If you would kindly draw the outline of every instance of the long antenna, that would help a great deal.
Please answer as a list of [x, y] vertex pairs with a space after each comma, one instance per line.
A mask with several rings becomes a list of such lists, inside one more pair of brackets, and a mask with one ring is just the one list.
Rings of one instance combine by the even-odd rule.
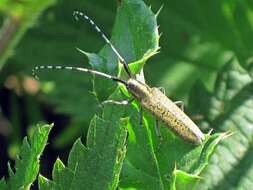
[[101, 34], [102, 37], [105, 41], [111, 48], [115, 54], [116, 54], [120, 61], [123, 65], [123, 66], [129, 77], [132, 77], [132, 75], [129, 67], [126, 61], [125, 60], [116, 49], [114, 46], [106, 36], [101, 30], [94, 22], [93, 20], [88, 17], [88, 16], [83, 13], [78, 11], [74, 11], [73, 13], [73, 17], [74, 16], [76, 20], [79, 20], [79, 17], [86, 20], [94, 27], [97, 32]]
[[48, 69], [67, 70], [83, 72], [86, 72], [94, 74], [105, 78], [112, 79], [114, 81], [115, 81], [125, 84], [123, 85], [127, 85], [127, 81], [121, 79], [117, 77], [109, 75], [105, 73], [100, 72], [98, 71], [85, 68], [78, 67], [64, 66], [36, 66], [32, 71], [33, 76], [38, 79], [37, 71], [38, 73], [38, 71], [44, 69], [42, 70]]

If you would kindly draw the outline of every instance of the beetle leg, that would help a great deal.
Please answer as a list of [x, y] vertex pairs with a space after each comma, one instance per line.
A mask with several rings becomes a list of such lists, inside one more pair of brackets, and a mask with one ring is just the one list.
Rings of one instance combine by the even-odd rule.
[[134, 102], [134, 97], [133, 99], [120, 101], [112, 100], [108, 100], [104, 101], [99, 105], [104, 106], [105, 104], [109, 104], [122, 105], [130, 105], [133, 100]]
[[158, 87], [159, 90], [164, 94], [166, 94], [165, 88], [163, 87]]
[[184, 111], [184, 105], [183, 101], [175, 101], [174, 103], [183, 111]]
[[160, 140], [161, 142], [163, 140], [162, 137], [159, 124], [159, 120], [157, 119], [156, 118], [155, 129], [156, 133]]

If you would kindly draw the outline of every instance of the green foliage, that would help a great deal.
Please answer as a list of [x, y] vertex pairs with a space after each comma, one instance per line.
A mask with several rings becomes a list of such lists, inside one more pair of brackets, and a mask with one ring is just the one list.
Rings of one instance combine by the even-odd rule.
[[199, 79], [207, 86], [209, 90], [213, 90], [213, 82], [216, 76], [217, 72], [231, 57], [235, 55], [243, 67], [252, 73], [252, 34], [253, 30], [252, 15], [253, 2], [249, 1], [233, 1], [227, 0], [221, 1], [217, 0], [209, 1], [204, 1], [198, 0], [192, 1], [184, 0], [176, 1], [170, 0], [163, 2], [148, 0], [153, 7], [158, 7], [164, 2], [163, 9], [159, 17], [159, 21], [160, 29], [163, 34], [161, 38], [161, 53], [157, 59], [145, 69], [147, 74], [152, 71], [153, 74], [148, 76], [150, 81], [157, 85], [163, 86], [170, 95], [179, 99], [188, 95], [195, 81]]
[[2, 179], [0, 182], [0, 189], [3, 190], [15, 190], [19, 189], [22, 190], [29, 189], [32, 184], [36, 179], [37, 175], [38, 175], [40, 166], [39, 164], [40, 160], [39, 160], [42, 153], [46, 145], [48, 139], [48, 135], [52, 127], [52, 125], [37, 125], [33, 134], [29, 140], [28, 142], [27, 137], [24, 138], [21, 149], [20, 150], [20, 154], [17, 158], [15, 164], [15, 172], [11, 169], [10, 165], [9, 167], [9, 177], [7, 181], [6, 182]]
[[[157, 24], [155, 16], [150, 9], [145, 6], [144, 3], [138, 0], [123, 1], [122, 2], [117, 11], [117, 15], [114, 26], [112, 34], [112, 42], [119, 51], [121, 55], [125, 58], [128, 63], [138, 60], [142, 59], [145, 53], [151, 54], [154, 53], [158, 50], [158, 33]], [[90, 62], [94, 68], [113, 75], [117, 74], [117, 67], [118, 59], [116, 56], [108, 46], [107, 46], [100, 51], [99, 55], [103, 57], [107, 61], [101, 62], [95, 61], [95, 63], [90, 60]], [[110, 81], [105, 81], [100, 79], [95, 79], [94, 86], [94, 90], [99, 100], [103, 100], [109, 96], [112, 91], [111, 87], [112, 85]]]
[[211, 136], [207, 135], [206, 140], [201, 146], [197, 146], [191, 145], [183, 141], [171, 133], [165, 127], [162, 131], [163, 140], [157, 138], [154, 127], [155, 123], [150, 121], [143, 126], [138, 124], [138, 117], [130, 123], [133, 125], [128, 127], [129, 133], [127, 153], [122, 173], [121, 183], [120, 185], [122, 189], [126, 189], [133, 187], [136, 189], [167, 189], [170, 187], [173, 189], [181, 189], [185, 186], [185, 189], [194, 189], [194, 188], [199, 180], [198, 176], [207, 164], [211, 154], [218, 143], [225, 135], [218, 135]]
[[119, 180], [119, 176], [121, 169], [126, 150], [125, 141], [127, 132], [126, 127], [128, 122], [127, 120], [115, 121], [106, 121], [95, 116], [91, 122], [87, 139], [87, 148], [81, 143], [80, 139], [74, 144], [70, 153], [68, 161], [68, 167], [65, 167], [63, 163], [58, 159], [55, 163], [53, 171], [53, 181], [48, 180], [42, 176], [39, 177], [39, 183], [40, 189], [60, 189], [64, 190], [73, 189], [116, 189]]
[[[104, 108], [101, 116], [103, 120], [111, 124], [105, 127], [105, 123], [94, 122], [98, 119], [94, 118], [91, 123], [87, 139], [87, 148], [83, 147], [80, 141], [75, 144], [70, 154], [67, 168], [64, 166], [60, 160], [56, 161], [53, 172], [53, 182], [40, 176], [40, 187], [62, 189], [116, 189], [125, 151], [124, 148], [125, 135], [119, 135], [118, 132], [122, 126], [117, 122], [121, 117], [130, 116], [130, 121], [127, 125], [129, 133], [127, 147], [127, 154], [125, 158], [120, 180], [120, 185], [121, 189], [127, 189], [131, 187], [138, 189], [168, 189], [169, 187], [176, 189], [193, 189], [199, 180], [198, 176], [207, 164], [211, 154], [218, 143], [224, 138], [225, 134], [207, 135], [206, 140], [202, 145], [198, 146], [191, 145], [183, 141], [166, 129], [162, 129], [163, 139], [162, 143], [155, 134], [154, 125], [154, 119], [147, 115], [143, 118], [145, 122], [143, 125], [139, 124], [138, 111], [138, 105], [136, 108], [132, 107], [125, 108], [121, 106], [107, 105]], [[122, 23], [126, 18], [143, 20], [152, 25], [145, 25], [139, 28], [132, 29], [130, 35], [136, 37], [131, 41], [127, 40], [120, 42], [114, 41], [119, 47], [122, 42], [121, 52], [127, 52], [124, 48], [138, 46], [139, 43], [148, 42], [143, 48], [142, 54], [143, 58], [134, 57], [133, 60], [142, 59], [130, 65], [131, 69], [135, 74], [143, 66], [147, 58], [156, 53], [158, 46], [158, 35], [155, 15], [141, 1], [135, 0], [130, 1], [123, 1], [118, 11], [117, 23]], [[112, 52], [107, 46], [103, 51], [111, 52], [106, 55], [85, 54], [88, 56], [91, 63], [96, 69], [105, 71], [106, 67], [110, 68], [105, 60], [112, 60]], [[126, 97], [121, 92], [122, 88], [120, 86], [108, 99], [122, 99]], [[148, 35], [141, 35], [140, 28], [151, 34]], [[124, 26], [115, 24], [114, 31]], [[116, 36], [113, 35], [112, 40], [118, 36], [122, 36], [119, 31]], [[103, 83], [103, 88], [109, 91], [107, 86]], [[103, 128], [107, 128], [108, 132], [103, 132]], [[128, 31], [127, 27], [120, 31]], [[130, 58], [125, 54], [126, 59], [131, 59], [131, 53]], [[136, 50], [132, 55], [138, 55]], [[94, 86], [98, 85], [95, 79]], [[113, 62], [117, 65], [115, 57]], [[96, 88], [94, 88], [96, 94], [98, 94]], [[150, 35], [153, 40], [149, 41]], [[148, 19], [154, 20], [151, 23]], [[118, 131], [113, 131], [114, 127]], [[117, 142], [122, 143], [115, 143], [115, 137]], [[133, 14], [134, 18], [130, 15]]]
[[[162, 142], [155, 134], [155, 121], [148, 113], [144, 114], [142, 126], [139, 121], [139, 102], [133, 102], [131, 106], [106, 105], [91, 121], [85, 146], [80, 139], [76, 141], [71, 150], [66, 167], [61, 160], [57, 159], [54, 166], [51, 181], [40, 174], [39, 179], [39, 189], [117, 189], [188, 189], [250, 189], [252, 185], [252, 123], [252, 70], [252, 7], [252, 3], [247, 1], [197, 1], [191, 2], [184, 0], [179, 2], [167, 0], [159, 18], [159, 23], [164, 34], [161, 42], [162, 50], [160, 57], [154, 56], [151, 64], [145, 65], [147, 59], [158, 52], [158, 34], [156, 16], [141, 0], [124, 0], [119, 2], [119, 6], [115, 23], [113, 30], [112, 41], [123, 56], [130, 64], [131, 70], [136, 74], [145, 66], [145, 72], [151, 82], [165, 87], [167, 94], [174, 95], [178, 98], [187, 97], [190, 90], [189, 103], [186, 112], [193, 116], [201, 116], [202, 120], [198, 122], [201, 129], [207, 132], [214, 128], [214, 135], [207, 134], [205, 142], [197, 147], [186, 143], [162, 126]], [[95, 44], [102, 39], [93, 37], [94, 31], [88, 32], [80, 28], [82, 22], [76, 24], [64, 15], [79, 7], [94, 11], [94, 4], [96, 9], [102, 16], [100, 25], [104, 26], [107, 20], [111, 20], [113, 14], [93, 2], [85, 4], [74, 2], [60, 2], [55, 12], [47, 12], [41, 23], [40, 28], [34, 29], [30, 35], [26, 36], [19, 51], [13, 59], [29, 70], [29, 74], [35, 59], [38, 65], [56, 64], [67, 65], [77, 60], [78, 56], [71, 51], [75, 45], [86, 51], [88, 44]], [[39, 96], [44, 103], [56, 105], [56, 111], [70, 115], [71, 119], [70, 127], [63, 131], [54, 144], [62, 146], [75, 137], [90, 119], [94, 113], [98, 102], [107, 99], [123, 100], [130, 96], [125, 88], [109, 81], [94, 77], [92, 93], [87, 93], [90, 88], [89, 76], [80, 74], [53, 72], [48, 72], [46, 77], [41, 74], [43, 95]], [[85, 53], [91, 66], [95, 69], [118, 76], [127, 77], [110, 47], [105, 46], [98, 54], [90, 53]], [[227, 136], [226, 131], [230, 131], [234, 134], [217, 146], [219, 142]], [[0, 184], [0, 189], [7, 189], [6, 183], [2, 180]], [[152, 5], [159, 8], [161, 3], [157, 1], [151, 1]], [[29, 185], [34, 181], [34, 176], [30, 176]], [[203, 81], [197, 83], [192, 87], [197, 78]], [[126, 141], [126, 127], [129, 135]], [[103, 5], [109, 5], [105, 0]], [[22, 176], [16, 171], [16, 176]], [[33, 48], [33, 52], [26, 51]], [[79, 58], [84, 59], [82, 53]], [[17, 177], [17, 181], [24, 178]], [[164, 69], [165, 64], [170, 65]], [[81, 41], [77, 46], [76, 41]]]
[[0, 11], [6, 15], [3, 25], [0, 32], [0, 69], [9, 57], [14, 53], [14, 49], [22, 38], [25, 33], [35, 22], [40, 14], [47, 8], [55, 2], [55, 0], [48, 0], [42, 1], [36, 0], [14, 1], [2, 0], [0, 3]]
[[[250, 189], [252, 186], [252, 176], [253, 170], [251, 161], [252, 155], [252, 142], [253, 132], [252, 128], [253, 122], [252, 115], [253, 95], [253, 81], [248, 72], [239, 65], [237, 59], [234, 58], [228, 62], [220, 72], [217, 79], [215, 89], [215, 93], [211, 95], [207, 93], [201, 93], [203, 99], [195, 99], [195, 103], [192, 108], [203, 114], [206, 119], [206, 123], [210, 126], [219, 131], [231, 131], [233, 135], [221, 144], [216, 150], [208, 166], [203, 174], [204, 181], [200, 184], [199, 189]], [[199, 92], [204, 91], [203, 86], [196, 85], [193, 91], [192, 98], [199, 96]], [[200, 109], [196, 110], [197, 106], [205, 102], [206, 105], [204, 110]]]

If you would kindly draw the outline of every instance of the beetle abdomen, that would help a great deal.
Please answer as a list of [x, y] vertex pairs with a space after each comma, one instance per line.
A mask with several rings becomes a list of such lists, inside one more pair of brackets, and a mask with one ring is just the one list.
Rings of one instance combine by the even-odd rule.
[[204, 135], [197, 126], [182, 110], [157, 88], [151, 88], [151, 92], [149, 96], [142, 99], [141, 102], [142, 106], [152, 113], [153, 115], [159, 119], [164, 122], [164, 124], [177, 134], [187, 141], [194, 144], [199, 144], [203, 141], [204, 137]]

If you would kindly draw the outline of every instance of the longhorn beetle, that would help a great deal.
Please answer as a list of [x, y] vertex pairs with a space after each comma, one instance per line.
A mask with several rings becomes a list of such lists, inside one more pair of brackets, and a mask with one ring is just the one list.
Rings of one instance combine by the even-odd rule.
[[41, 69], [64, 69], [90, 73], [121, 83], [126, 86], [127, 89], [132, 96], [140, 102], [141, 106], [153, 114], [156, 118], [161, 120], [164, 124], [176, 134], [186, 141], [195, 144], [201, 144], [204, 139], [204, 135], [194, 122], [173, 102], [158, 88], [154, 87], [150, 87], [142, 81], [134, 78], [127, 63], [114, 46], [106, 36], [96, 24], [87, 16], [81, 12], [75, 11], [73, 14], [76, 20], [83, 19], [89, 22], [102, 37], [112, 50], [117, 56], [119, 60], [126, 72], [129, 78], [126, 80], [104, 73], [98, 71], [85, 68], [66, 66], [38, 66], [33, 69], [33, 75], [37, 78], [36, 72]]

